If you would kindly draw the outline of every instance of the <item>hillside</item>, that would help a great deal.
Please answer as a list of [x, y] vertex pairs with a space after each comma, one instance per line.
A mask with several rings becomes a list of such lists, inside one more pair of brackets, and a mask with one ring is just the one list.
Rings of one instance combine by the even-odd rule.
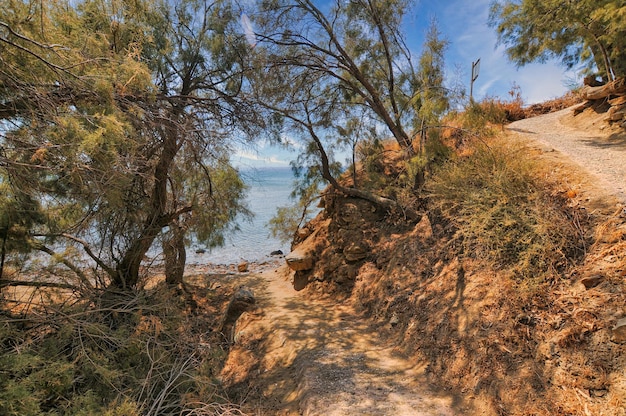
[[[468, 244], [469, 237], [460, 238], [458, 224], [430, 199], [418, 222], [407, 222], [401, 213], [384, 212], [368, 201], [327, 194], [322, 214], [306, 226], [294, 251], [313, 260], [313, 265], [295, 273], [284, 266], [247, 279], [261, 301], [258, 308], [241, 316], [222, 378], [234, 400], [247, 403], [243, 407], [260, 414], [351, 415], [355, 414], [572, 415], [626, 415], [626, 333], [615, 325], [626, 316], [626, 219], [622, 189], [612, 186], [609, 177], [596, 178], [594, 169], [609, 168], [607, 175], [621, 173], [611, 170], [610, 159], [621, 157], [624, 137], [600, 128], [593, 112], [571, 118], [566, 111], [513, 123], [503, 139], [505, 152], [514, 152], [513, 161], [534, 159], [533, 168], [550, 188], [538, 190], [560, 212], [549, 214], [547, 227], [573, 233], [567, 236], [545, 229], [544, 251], [531, 245], [532, 253], [516, 257], [517, 264], [505, 263], [510, 259], [480, 254], [484, 247]], [[598, 161], [585, 151], [576, 152], [589, 157], [579, 161], [551, 140], [556, 138], [566, 145], [573, 139], [606, 153]], [[500, 145], [490, 143], [488, 152], [494, 159]], [[550, 138], [537, 126], [550, 126]], [[533, 277], [527, 271], [551, 269]], [[510, 211], [511, 203], [503, 202], [504, 212]]]

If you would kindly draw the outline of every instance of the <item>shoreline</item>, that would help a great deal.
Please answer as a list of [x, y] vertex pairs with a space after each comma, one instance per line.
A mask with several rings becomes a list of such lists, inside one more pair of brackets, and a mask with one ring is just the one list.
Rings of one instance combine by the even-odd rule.
[[[187, 264], [185, 268], [185, 276], [201, 274], [223, 274], [242, 275], [252, 273], [258, 273], [283, 266], [285, 263], [285, 256], [281, 255], [266, 260], [256, 261], [249, 261], [243, 260], [238, 263], [221, 264], [209, 263], [195, 263]], [[248, 265], [247, 270], [242, 272], [238, 271], [238, 265], [245, 262]]]

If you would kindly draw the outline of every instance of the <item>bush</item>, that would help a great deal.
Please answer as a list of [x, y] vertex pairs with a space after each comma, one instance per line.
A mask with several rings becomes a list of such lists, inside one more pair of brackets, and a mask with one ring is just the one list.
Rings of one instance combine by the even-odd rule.
[[[194, 319], [207, 319], [186, 314], [186, 300], [172, 289], [161, 286], [148, 296], [124, 296], [114, 299], [99, 299], [48, 315], [29, 318], [33, 323], [25, 327], [18, 321], [0, 326], [0, 415], [82, 415], [138, 416], [142, 414], [179, 415], [192, 413], [196, 407], [219, 401], [216, 395], [218, 383], [213, 374], [221, 359], [216, 353], [221, 351], [219, 334], [215, 334], [210, 351], [200, 345], [207, 345], [207, 322], [195, 322]], [[93, 304], [99, 304], [99, 309], [93, 309]]]
[[510, 268], [520, 279], [540, 278], [553, 271], [562, 270], [567, 264], [567, 258], [576, 258], [584, 254], [585, 241], [577, 221], [573, 220], [577, 213], [567, 209], [565, 199], [550, 191], [556, 187], [546, 180], [537, 164], [533, 162], [525, 148], [500, 141], [489, 144], [477, 144], [471, 154], [456, 159], [442, 166], [433, 177], [428, 186], [430, 201], [439, 214], [452, 224], [466, 254], [492, 262], [498, 268]]

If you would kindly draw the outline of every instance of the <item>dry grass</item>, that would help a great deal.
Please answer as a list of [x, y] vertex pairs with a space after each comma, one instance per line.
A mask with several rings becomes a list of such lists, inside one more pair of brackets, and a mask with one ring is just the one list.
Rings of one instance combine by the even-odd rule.
[[[4, 371], [0, 374], [0, 414], [23, 416], [41, 414], [84, 415], [244, 415], [239, 407], [227, 401], [217, 379], [218, 370], [226, 356], [224, 337], [215, 331], [224, 305], [229, 299], [231, 288], [210, 289], [206, 277], [198, 276], [185, 292], [160, 284], [149, 290], [130, 293], [83, 293], [74, 303], [58, 302], [59, 295], [49, 296], [49, 289], [32, 290], [27, 299], [29, 307], [13, 308], [0, 322], [0, 362]], [[15, 303], [4, 303], [9, 307]]]
[[451, 161], [440, 168], [428, 185], [430, 206], [455, 228], [455, 238], [460, 240], [467, 256], [488, 260], [495, 269], [509, 269], [521, 279], [538, 278], [564, 270], [570, 262], [575, 261], [583, 255], [588, 241], [583, 228], [585, 223], [584, 214], [567, 207], [567, 199], [551, 190], [556, 186], [548, 182], [526, 148], [500, 140], [492, 140], [488, 143], [477, 143], [473, 151]]
[[[584, 200], [546, 165], [539, 162], [531, 151], [499, 139], [464, 138], [464, 151], [432, 175], [426, 189], [429, 193], [429, 214], [414, 228], [377, 233], [378, 243], [373, 247], [375, 262], [362, 265], [352, 297], [364, 312], [379, 322], [382, 336], [393, 338], [420, 361], [428, 363], [428, 373], [434, 383], [446, 386], [473, 400], [476, 415], [626, 415], [626, 345], [611, 341], [611, 329], [617, 320], [626, 314], [626, 221], [621, 211], [607, 218], [595, 211], [593, 219], [585, 213]], [[604, 276], [598, 285], [587, 290], [578, 279], [596, 275]]]

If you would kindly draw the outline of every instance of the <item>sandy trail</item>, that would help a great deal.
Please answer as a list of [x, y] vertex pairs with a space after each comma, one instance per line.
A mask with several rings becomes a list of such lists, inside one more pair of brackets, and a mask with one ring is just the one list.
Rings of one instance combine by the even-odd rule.
[[[392, 348], [361, 318], [347, 305], [340, 305], [317, 299], [310, 299], [295, 291], [285, 268], [250, 276], [257, 282], [254, 289], [263, 313], [262, 321], [266, 328], [266, 338], [260, 370], [266, 403], [273, 403], [273, 412], [266, 414], [285, 415], [327, 415], [332, 416], [355, 415], [454, 415], [465, 414], [462, 403], [450, 394], [430, 389], [423, 373], [425, 368], [410, 361]], [[248, 326], [239, 330], [244, 332], [257, 330]]]

